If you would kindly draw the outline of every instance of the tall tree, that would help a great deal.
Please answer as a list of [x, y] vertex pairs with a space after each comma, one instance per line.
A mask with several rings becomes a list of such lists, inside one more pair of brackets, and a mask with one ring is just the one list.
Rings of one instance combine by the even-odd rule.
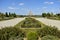
[[48, 11], [47, 16], [47, 17], [51, 17], [51, 15]]
[[6, 11], [5, 16], [8, 17], [9, 17], [8, 13]]
[[60, 16], [60, 13], [57, 13], [59, 14], [55, 14], [58, 16]]
[[16, 13], [14, 13], [13, 16], [16, 17]]
[[9, 17], [12, 17], [11, 13], [9, 11]]
[[42, 17], [46, 17], [46, 13], [42, 13]]
[[0, 18], [1, 16], [1, 11], [0, 13]]

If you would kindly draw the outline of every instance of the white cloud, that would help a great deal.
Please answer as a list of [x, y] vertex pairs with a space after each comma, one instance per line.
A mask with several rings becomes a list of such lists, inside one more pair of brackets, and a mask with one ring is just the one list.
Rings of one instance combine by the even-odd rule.
[[8, 7], [8, 9], [15, 10], [16, 9], [20, 9], [18, 8], [12, 7]]
[[54, 2], [43, 2], [46, 4], [54, 4]]
[[24, 5], [24, 3], [19, 3], [20, 6]]

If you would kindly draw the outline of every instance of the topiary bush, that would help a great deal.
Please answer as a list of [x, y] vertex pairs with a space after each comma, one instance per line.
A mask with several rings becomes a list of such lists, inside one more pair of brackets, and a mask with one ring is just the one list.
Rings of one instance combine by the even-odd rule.
[[59, 38], [54, 36], [48, 35], [43, 37], [42, 36], [41, 40], [59, 40]]

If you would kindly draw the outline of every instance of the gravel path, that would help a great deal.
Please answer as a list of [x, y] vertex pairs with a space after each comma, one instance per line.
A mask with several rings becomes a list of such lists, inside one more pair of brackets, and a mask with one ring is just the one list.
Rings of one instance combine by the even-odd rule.
[[49, 26], [53, 26], [51, 27], [55, 26], [56, 27], [60, 30], [60, 21], [58, 20], [54, 20], [43, 18], [35, 18], [35, 19], [40, 21], [45, 24]]
[[[0, 28], [8, 27], [16, 25], [16, 24], [25, 19], [26, 18], [16, 18], [14, 19], [2, 21], [0, 21]], [[43, 18], [35, 18], [35, 19], [40, 21], [45, 24], [50, 26], [54, 26], [58, 28], [60, 31], [60, 21], [58, 20], [54, 20]]]
[[13, 26], [20, 22], [21, 21], [25, 19], [23, 18], [16, 18], [14, 19], [2, 21], [0, 21], [0, 28], [8, 27]]

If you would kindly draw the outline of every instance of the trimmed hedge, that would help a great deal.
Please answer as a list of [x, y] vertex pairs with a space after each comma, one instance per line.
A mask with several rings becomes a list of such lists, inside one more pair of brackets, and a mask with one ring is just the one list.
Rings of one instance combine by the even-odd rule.
[[0, 40], [9, 40], [11, 38], [12, 40], [13, 37], [19, 39], [17, 38], [22, 38], [22, 40], [24, 36], [24, 32], [18, 28], [10, 27], [8, 28], [6, 28], [0, 29]]
[[27, 40], [38, 40], [38, 36], [37, 33], [33, 32], [28, 32], [27, 35]]
[[19, 27], [24, 28], [41, 28], [43, 24], [39, 21], [34, 19], [35, 18], [32, 18], [28, 17], [27, 19], [26, 17], [24, 21], [23, 19], [23, 21], [19, 23]]
[[56, 36], [60, 38], [60, 31], [55, 27], [51, 27], [47, 26], [45, 27], [44, 27], [39, 30], [38, 31], [39, 36], [42, 37], [47, 35], [51, 35]]
[[41, 40], [59, 40], [59, 38], [54, 36], [48, 35], [43, 37], [42, 36]]

